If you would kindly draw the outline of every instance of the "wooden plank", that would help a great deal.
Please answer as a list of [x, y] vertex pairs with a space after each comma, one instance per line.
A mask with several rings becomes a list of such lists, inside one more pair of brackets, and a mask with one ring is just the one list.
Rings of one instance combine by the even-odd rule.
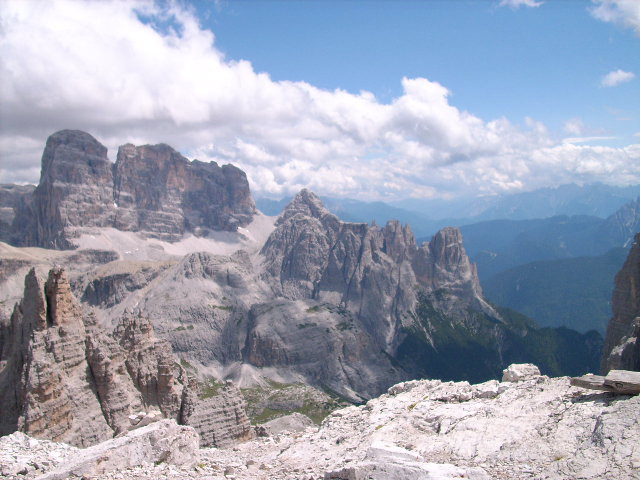
[[613, 388], [605, 384], [605, 377], [591, 374], [587, 374], [580, 377], [574, 377], [570, 378], [570, 384], [573, 386], [590, 389], [596, 390], [607, 391], [613, 391]]
[[604, 379], [604, 385], [611, 387], [615, 392], [625, 394], [640, 394], [640, 372], [621, 370], [611, 370]]

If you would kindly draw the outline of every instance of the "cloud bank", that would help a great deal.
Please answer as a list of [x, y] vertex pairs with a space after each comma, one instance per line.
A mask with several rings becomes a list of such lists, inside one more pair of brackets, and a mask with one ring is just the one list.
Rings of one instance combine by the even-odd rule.
[[0, 2], [0, 182], [37, 181], [41, 153], [47, 135], [66, 127], [86, 130], [109, 147], [112, 158], [118, 145], [166, 142], [191, 158], [236, 164], [247, 172], [254, 193], [279, 197], [307, 187], [327, 195], [375, 199], [486, 194], [556, 185], [572, 181], [620, 183], [640, 182], [640, 146], [613, 148], [572, 144], [552, 139], [545, 126], [531, 118], [522, 129], [505, 118], [484, 120], [451, 104], [447, 87], [426, 78], [402, 78], [403, 94], [386, 104], [368, 92], [327, 91], [304, 82], [273, 81], [267, 73], [256, 72], [248, 61], [227, 59], [215, 46], [215, 34], [201, 27], [192, 12], [175, 4], [159, 6], [149, 2], [81, 2], [61, 1]]

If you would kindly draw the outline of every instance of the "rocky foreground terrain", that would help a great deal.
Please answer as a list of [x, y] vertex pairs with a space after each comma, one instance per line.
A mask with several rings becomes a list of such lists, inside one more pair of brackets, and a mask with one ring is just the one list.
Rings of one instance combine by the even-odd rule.
[[[394, 385], [387, 393], [364, 404], [335, 411], [317, 428], [295, 418], [274, 426], [270, 434], [227, 448], [197, 448], [197, 441], [188, 430], [181, 431], [163, 421], [139, 429], [137, 437], [112, 448], [119, 460], [113, 459], [107, 448], [99, 445], [102, 462], [89, 461], [95, 453], [28, 437], [18, 432], [0, 439], [0, 462], [4, 479], [32, 478], [55, 479], [76, 473], [83, 478], [120, 479], [316, 479], [428, 479], [432, 480], [475, 479], [640, 479], [640, 396], [621, 396], [571, 387], [567, 377], [553, 378], [538, 375], [537, 368], [530, 365], [513, 365], [506, 371], [502, 382], [494, 381], [471, 385], [466, 382], [444, 382], [437, 380], [410, 381]], [[144, 438], [154, 438], [156, 429], [163, 429], [167, 443], [159, 446]], [[136, 457], [140, 465], [126, 464]]]

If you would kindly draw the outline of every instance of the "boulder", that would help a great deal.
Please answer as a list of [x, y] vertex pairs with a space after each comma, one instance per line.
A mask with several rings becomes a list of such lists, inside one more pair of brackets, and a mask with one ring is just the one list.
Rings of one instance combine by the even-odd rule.
[[185, 466], [193, 466], [198, 459], [199, 440], [196, 431], [191, 427], [178, 425], [174, 420], [162, 420], [132, 431], [127, 434], [79, 451], [77, 455], [68, 459], [63, 466], [41, 476], [38, 480], [62, 480], [72, 476], [80, 477], [85, 476], [100, 476], [112, 471], [142, 465], [150, 465], [162, 463]]
[[313, 421], [307, 416], [297, 412], [274, 419], [261, 425], [269, 435], [278, 434], [288, 432], [290, 433], [301, 432], [310, 427], [314, 427], [315, 425]]
[[540, 371], [538, 367], [529, 363], [524, 364], [512, 364], [503, 371], [502, 382], [518, 382], [526, 380], [537, 377], [541, 375]]

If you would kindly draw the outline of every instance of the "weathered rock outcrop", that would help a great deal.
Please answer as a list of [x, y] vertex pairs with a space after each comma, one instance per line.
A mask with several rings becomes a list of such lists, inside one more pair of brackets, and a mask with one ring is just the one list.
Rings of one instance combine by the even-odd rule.
[[193, 411], [188, 420], [188, 424], [194, 427], [200, 436], [200, 442], [202, 446], [226, 447], [241, 441], [248, 440], [254, 437], [254, 433], [245, 409], [246, 403], [241, 391], [233, 383], [228, 382], [212, 396], [205, 398], [200, 398], [196, 404]]
[[256, 212], [245, 173], [231, 165], [218, 166], [215, 162], [207, 163], [196, 161], [191, 162], [167, 145], [143, 146], [124, 145], [119, 149], [116, 163], [112, 164], [107, 156], [107, 149], [88, 133], [75, 130], [64, 130], [49, 136], [42, 158], [41, 179], [31, 198], [17, 205], [12, 225], [13, 241], [19, 244], [61, 249], [73, 248], [73, 238], [84, 232], [91, 232], [94, 228], [110, 227], [176, 242], [187, 231], [205, 235], [208, 230], [234, 230], [250, 222]]
[[611, 369], [640, 370], [640, 234], [636, 234], [634, 243], [622, 268], [616, 276], [612, 300], [613, 315], [607, 329], [601, 370], [604, 375]]
[[365, 324], [345, 308], [328, 303], [321, 303], [311, 300], [278, 300], [252, 306], [250, 311], [246, 342], [242, 352], [245, 363], [261, 368], [274, 368], [281, 372], [301, 376], [306, 383], [336, 392], [345, 397], [357, 401], [374, 396], [391, 384], [408, 377], [403, 370], [397, 368], [387, 352], [382, 351]]
[[83, 303], [93, 306], [98, 306], [102, 308], [110, 308], [124, 301], [129, 295], [142, 289], [174, 263], [170, 261], [152, 262], [122, 261], [111, 263], [88, 272], [81, 276], [74, 284], [74, 291]]
[[239, 169], [231, 165], [218, 166], [215, 162], [206, 163], [195, 160], [191, 162], [167, 145], [143, 146], [138, 147], [128, 144], [120, 147], [114, 167], [114, 201], [116, 205], [115, 228], [122, 230], [138, 231], [172, 241], [180, 238], [186, 230], [205, 234], [206, 229], [235, 231], [237, 227], [249, 224], [255, 212], [255, 205], [250, 195], [246, 175]]
[[45, 284], [36, 271], [32, 269], [26, 277], [24, 298], [15, 308], [9, 324], [0, 326], [0, 435], [18, 430], [36, 437], [62, 441], [79, 446], [92, 445], [130, 430], [130, 415], [158, 409], [163, 417], [194, 426], [203, 439], [203, 445], [221, 446], [250, 438], [252, 433], [241, 393], [237, 388], [228, 385], [219, 394], [207, 399], [198, 399], [198, 384], [176, 360], [169, 344], [155, 336], [151, 322], [138, 311], [126, 311], [112, 332], [108, 332], [75, 300], [63, 269], [52, 269]]
[[199, 445], [198, 435], [192, 427], [178, 425], [174, 420], [162, 420], [132, 431], [123, 436], [115, 438], [79, 451], [64, 464], [40, 477], [39, 480], [62, 480], [72, 477], [101, 477], [112, 471], [142, 465], [165, 463], [187, 467], [191, 467], [196, 463]]
[[34, 192], [32, 204], [19, 211], [14, 222], [14, 230], [20, 233], [23, 240], [21, 244], [60, 249], [70, 248], [69, 238], [75, 236], [74, 227], [104, 227], [113, 225], [114, 216], [112, 164], [107, 156], [107, 149], [89, 134], [76, 130], [63, 130], [48, 137], [42, 158], [41, 175], [39, 183]]
[[44, 285], [33, 268], [25, 279], [25, 293], [23, 301], [15, 309], [8, 326], [3, 329], [0, 358], [3, 364], [0, 373], [0, 423], [3, 435], [18, 430], [34, 435], [84, 446], [111, 438], [113, 433], [102, 413], [100, 403], [92, 388], [92, 384], [85, 354], [85, 343], [87, 331], [77, 304], [73, 300], [65, 276], [59, 271], [52, 271]]
[[66, 276], [62, 270], [51, 270], [44, 285], [33, 268], [25, 279], [25, 297], [15, 309], [9, 325], [3, 326], [0, 338], [0, 426], [3, 434], [19, 430], [34, 436], [85, 446], [105, 440], [128, 428], [128, 415], [155, 406], [161, 409], [165, 416], [184, 422], [191, 412], [195, 393], [186, 376], [186, 372], [174, 362], [169, 345], [153, 337], [151, 326], [146, 319], [130, 316], [124, 318], [112, 337], [98, 326], [93, 318], [85, 313], [72, 295]]

